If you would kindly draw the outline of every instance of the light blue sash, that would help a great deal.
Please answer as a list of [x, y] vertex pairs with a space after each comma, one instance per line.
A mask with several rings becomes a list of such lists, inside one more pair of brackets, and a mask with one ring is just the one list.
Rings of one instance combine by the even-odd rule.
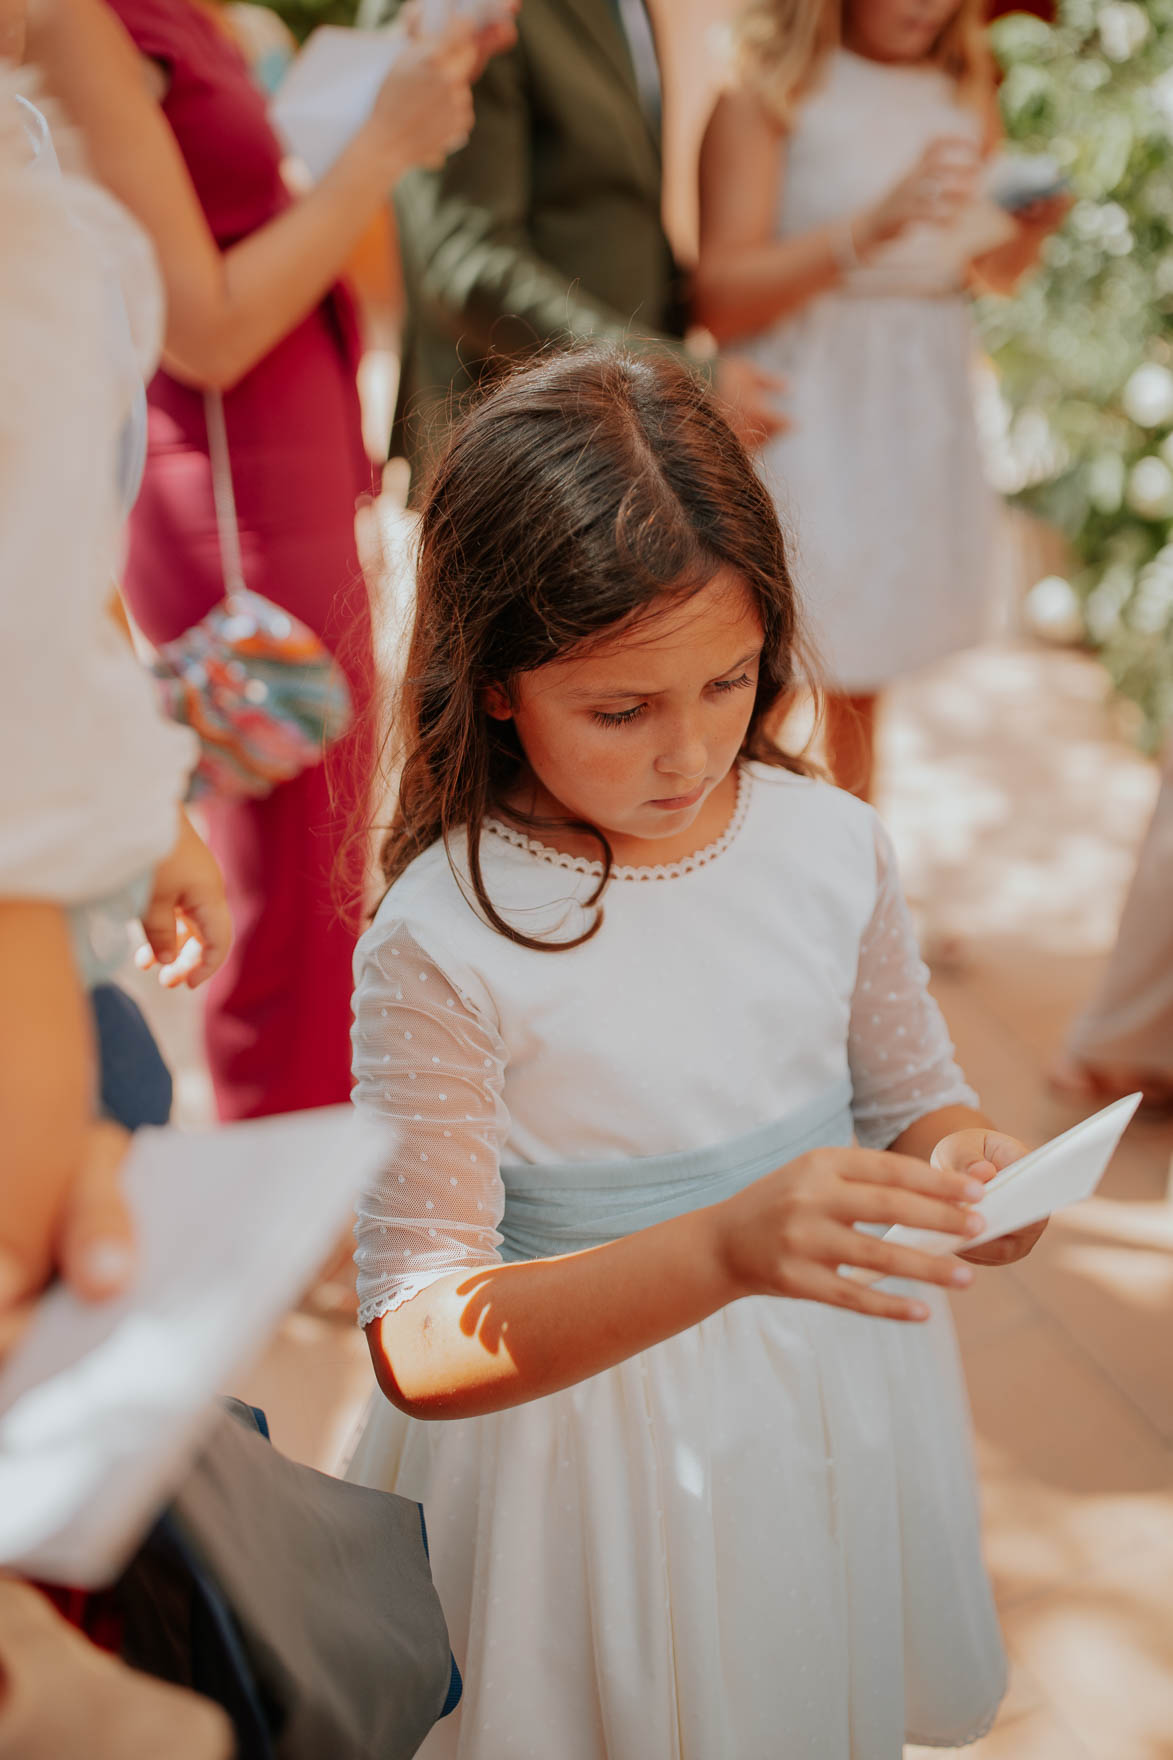
[[625, 1160], [571, 1164], [512, 1164], [500, 1169], [506, 1193], [501, 1254], [506, 1261], [535, 1259], [572, 1252], [603, 1243], [722, 1200], [804, 1152], [817, 1147], [849, 1145], [852, 1140], [851, 1083], [846, 1078], [785, 1118], [705, 1149]]

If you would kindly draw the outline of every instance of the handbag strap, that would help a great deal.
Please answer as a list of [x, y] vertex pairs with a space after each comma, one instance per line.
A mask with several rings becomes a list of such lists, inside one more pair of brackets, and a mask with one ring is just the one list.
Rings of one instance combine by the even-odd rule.
[[204, 393], [204, 405], [223, 584], [226, 597], [246, 589], [223, 401], [220, 390], [208, 389]]

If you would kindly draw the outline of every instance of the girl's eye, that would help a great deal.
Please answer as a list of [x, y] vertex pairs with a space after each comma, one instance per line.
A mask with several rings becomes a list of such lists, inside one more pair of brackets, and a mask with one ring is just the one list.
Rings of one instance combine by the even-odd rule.
[[738, 677], [714, 682], [713, 688], [721, 693], [755, 686], [757, 681], [746, 672]]
[[647, 707], [647, 703], [638, 705], [632, 709], [619, 712], [606, 712], [598, 711], [592, 712], [593, 719], [600, 725], [607, 727], [616, 727], [632, 723], [644, 713]]

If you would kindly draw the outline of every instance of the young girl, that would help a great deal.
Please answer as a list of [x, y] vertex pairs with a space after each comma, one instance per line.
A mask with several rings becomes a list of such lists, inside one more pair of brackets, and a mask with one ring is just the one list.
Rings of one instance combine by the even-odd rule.
[[[800, 664], [795, 595], [774, 508], [713, 401], [671, 360], [596, 352], [544, 360], [497, 387], [453, 435], [424, 505], [405, 769], [383, 865], [391, 886], [358, 950], [355, 1050], [359, 1106], [396, 1123], [398, 1147], [381, 1183], [360, 1200], [359, 1303], [381, 1389], [351, 1465], [351, 1477], [423, 1499], [439, 1587], [467, 1683], [461, 1719], [428, 1738], [428, 1760], [897, 1760], [904, 1740], [963, 1743], [989, 1726], [1004, 1688], [1004, 1664], [981, 1557], [964, 1399], [942, 1286], [970, 1282], [967, 1265], [889, 1246], [853, 1226], [906, 1222], [975, 1233], [980, 1181], [1022, 1150], [976, 1112], [918, 962], [886, 837], [870, 809], [775, 750], [763, 730]], [[924, 1289], [870, 1285], [876, 1275], [920, 1278]], [[1038, 1230], [993, 1255], [1018, 1256]]]
[[973, 272], [990, 288], [1011, 287], [1067, 207], [1063, 200], [1033, 204], [1015, 224], [975, 194], [981, 162], [996, 136], [993, 75], [982, 32], [983, 0], [753, 0], [739, 24], [737, 76], [711, 118], [702, 153], [700, 254], [696, 278], [697, 315], [720, 339], [788, 378], [792, 429], [768, 444], [761, 458], [766, 479], [796, 529], [812, 618], [838, 694], [828, 700], [828, 755], [838, 782], [869, 794], [876, 695], [891, 679], [981, 638], [995, 503], [984, 479], [972, 413], [969, 369], [974, 346], [965, 287]]

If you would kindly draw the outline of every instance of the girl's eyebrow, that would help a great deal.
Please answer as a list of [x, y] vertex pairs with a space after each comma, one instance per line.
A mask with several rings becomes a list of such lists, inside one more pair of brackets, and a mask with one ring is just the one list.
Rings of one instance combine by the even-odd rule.
[[[568, 696], [574, 700], [589, 700], [597, 702], [617, 701], [632, 698], [653, 698], [665, 693], [661, 691], [645, 690], [635, 688], [621, 689], [607, 688], [587, 688], [569, 691]], [[722, 678], [753, 661], [760, 658], [763, 646], [759, 645], [755, 647], [714, 674], [709, 682]]]

